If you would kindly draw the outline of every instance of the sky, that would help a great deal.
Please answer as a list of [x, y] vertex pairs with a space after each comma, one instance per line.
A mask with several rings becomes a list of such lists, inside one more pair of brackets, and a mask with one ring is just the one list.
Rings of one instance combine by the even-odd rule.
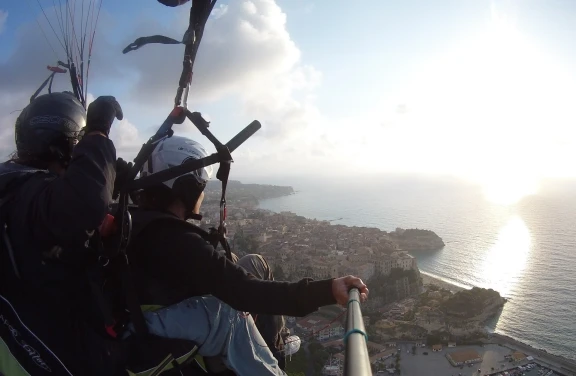
[[[281, 0], [220, 0], [210, 18], [195, 66], [188, 107], [207, 116], [214, 134], [224, 142], [256, 118], [262, 123], [261, 131], [234, 153], [233, 178], [266, 180], [284, 176], [337, 177], [348, 180], [391, 173], [451, 175], [482, 182], [489, 190], [530, 193], [541, 178], [576, 177], [576, 46], [576, 2], [570, 0], [476, 1], [469, 0], [343, 1]], [[125, 120], [114, 125], [111, 136], [121, 157], [131, 159], [171, 110], [181, 68], [183, 45], [150, 45], [124, 55], [121, 50], [139, 36], [161, 34], [180, 39], [186, 29], [189, 4], [173, 9], [152, 0], [103, 1], [92, 55], [89, 87], [90, 99], [102, 95], [115, 95], [124, 108]], [[6, 155], [14, 150], [13, 125], [18, 112], [48, 74], [45, 66], [65, 57], [38, 3], [56, 26], [54, 6], [65, 0], [6, 0], [0, 6], [0, 153]], [[196, 139], [210, 148], [209, 143], [190, 123], [173, 127], [176, 133]], [[59, 76], [55, 88], [69, 91], [68, 81]], [[84, 0], [76, 0], [77, 10]]]

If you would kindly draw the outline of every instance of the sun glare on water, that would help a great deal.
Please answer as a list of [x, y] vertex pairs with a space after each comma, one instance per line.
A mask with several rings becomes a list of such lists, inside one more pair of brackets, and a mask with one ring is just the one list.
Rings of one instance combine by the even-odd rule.
[[483, 287], [490, 287], [498, 291], [505, 296], [509, 295], [522, 276], [531, 248], [531, 236], [527, 227], [521, 218], [514, 216], [503, 226], [499, 233], [497, 240], [487, 253], [481, 271], [482, 278], [487, 286]]

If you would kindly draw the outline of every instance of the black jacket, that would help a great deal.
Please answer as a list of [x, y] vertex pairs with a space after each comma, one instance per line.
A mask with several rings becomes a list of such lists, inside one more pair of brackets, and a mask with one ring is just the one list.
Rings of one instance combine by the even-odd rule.
[[180, 220], [171, 214], [152, 211], [135, 211], [133, 215], [134, 236], [128, 251], [140, 301], [144, 305], [170, 305], [194, 296], [213, 295], [237, 310], [261, 314], [303, 316], [315, 311], [320, 307], [336, 303], [332, 293], [332, 279], [316, 281], [306, 279], [293, 283], [257, 279], [219, 253], [199, 235], [200, 228]]
[[[85, 244], [90, 237], [90, 233], [100, 225], [110, 205], [115, 175], [116, 152], [112, 141], [102, 136], [87, 136], [74, 148], [73, 157], [65, 174], [61, 177], [42, 170], [31, 175], [24, 173], [33, 169], [11, 162], [0, 164], [0, 192], [14, 184], [19, 186], [11, 205], [7, 220], [9, 237], [16, 252], [15, 256], [23, 279], [35, 287], [48, 289], [58, 295], [61, 289], [74, 289], [73, 281], [84, 274], [77, 266], [76, 262], [84, 260], [86, 249]], [[18, 179], [25, 179], [25, 183], [19, 183]]]
[[[43, 359], [56, 367], [61, 363], [49, 359], [53, 353], [60, 358], [73, 375], [91, 375], [95, 369], [89, 364], [102, 364], [107, 351], [90, 347], [95, 334], [84, 324], [87, 299], [90, 294], [86, 281], [86, 262], [93, 256], [85, 246], [91, 232], [99, 226], [106, 214], [110, 203], [115, 175], [116, 152], [113, 143], [107, 138], [100, 136], [87, 136], [80, 141], [74, 149], [72, 160], [63, 176], [58, 176], [45, 171], [37, 171], [12, 162], [0, 163], [0, 196], [7, 197], [7, 192], [13, 194], [13, 198], [3, 209], [14, 254], [21, 278], [15, 279], [3, 251], [0, 266], [0, 297], [4, 305], [0, 307], [0, 313], [12, 314], [12, 321], [25, 323], [26, 327], [18, 328], [24, 338], [41, 338], [43, 345], [33, 346]], [[37, 364], [25, 350], [20, 362], [37, 371]], [[0, 337], [6, 334], [5, 340], [12, 338], [9, 334], [2, 332], [3, 326], [0, 330]], [[69, 374], [53, 369], [52, 374]], [[22, 351], [17, 342], [15, 350]]]

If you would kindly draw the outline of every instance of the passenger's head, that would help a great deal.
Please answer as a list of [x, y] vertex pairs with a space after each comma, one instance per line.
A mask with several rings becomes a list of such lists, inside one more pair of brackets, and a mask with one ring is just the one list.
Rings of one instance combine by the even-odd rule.
[[86, 123], [86, 112], [83, 106], [71, 93], [52, 93], [37, 97], [20, 113], [15, 124], [15, 138], [17, 150], [15, 161], [28, 166], [43, 169], [50, 169], [61, 170], [66, 167], [71, 158], [73, 147], [77, 143], [79, 133]]
[[[204, 195], [203, 191], [212, 173], [212, 168], [208, 166], [191, 172], [152, 187], [146, 188], [139, 194], [139, 205], [144, 208], [170, 211], [184, 219], [192, 218], [194, 213], [198, 215]], [[141, 172], [142, 177], [176, 166], [180, 165], [193, 159], [201, 159], [208, 155], [202, 145], [188, 138], [173, 136], [158, 143], [150, 158], [144, 165]]]

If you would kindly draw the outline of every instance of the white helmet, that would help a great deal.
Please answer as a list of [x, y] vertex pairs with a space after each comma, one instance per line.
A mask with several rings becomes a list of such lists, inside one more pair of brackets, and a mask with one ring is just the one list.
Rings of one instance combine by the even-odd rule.
[[[141, 177], [145, 177], [169, 168], [180, 165], [192, 159], [200, 159], [209, 155], [202, 145], [197, 142], [185, 137], [173, 136], [159, 142], [156, 146], [150, 157], [142, 168]], [[205, 185], [212, 175], [212, 166], [207, 166], [181, 176], [192, 175], [200, 185]], [[175, 181], [181, 177], [177, 177], [163, 183], [169, 188], [174, 188]]]
[[[192, 159], [199, 159], [209, 156], [202, 145], [188, 138], [176, 136], [172, 136], [159, 142], [140, 172], [141, 177], [145, 177], [172, 167], [178, 166]], [[202, 218], [193, 212], [199, 198], [212, 174], [212, 166], [207, 166], [182, 175], [176, 178], [163, 182], [164, 186], [171, 190], [173, 196], [181, 200], [185, 206], [187, 218], [193, 218], [197, 219]]]

